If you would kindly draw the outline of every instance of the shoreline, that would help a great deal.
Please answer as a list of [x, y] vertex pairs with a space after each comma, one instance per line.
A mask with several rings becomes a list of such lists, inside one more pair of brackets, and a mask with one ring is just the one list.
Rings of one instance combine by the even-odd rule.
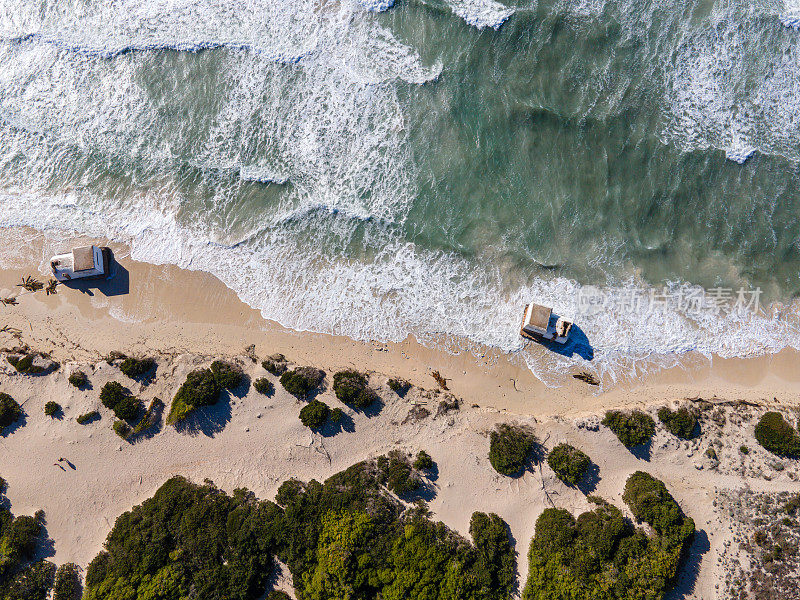
[[[800, 472], [796, 460], [772, 472], [770, 454], [755, 445], [753, 423], [763, 404], [797, 408], [800, 386], [797, 351], [750, 359], [697, 359], [601, 392], [576, 379], [552, 389], [510, 358], [497, 352], [451, 354], [423, 346], [410, 338], [400, 343], [362, 343], [339, 336], [292, 331], [266, 320], [211, 274], [132, 261], [121, 244], [111, 244], [123, 274], [105, 286], [89, 285], [84, 292], [60, 285], [56, 294], [19, 292], [17, 306], [0, 306], [0, 351], [21, 343], [52, 355], [62, 368], [41, 377], [20, 375], [0, 357], [0, 388], [19, 401], [26, 414], [23, 424], [0, 438], [5, 457], [0, 474], [9, 482], [8, 498], [16, 515], [45, 510], [47, 533], [54, 541], [53, 562], [86, 565], [99, 551], [117, 516], [150, 497], [171, 475], [182, 475], [197, 483], [207, 478], [228, 492], [244, 486], [261, 498], [272, 498], [281, 482], [291, 478], [322, 481], [358, 462], [396, 449], [429, 451], [437, 463], [438, 477], [429, 507], [435, 518], [467, 537], [472, 511], [496, 512], [513, 531], [520, 583], [527, 579], [527, 551], [539, 513], [553, 504], [577, 514], [591, 507], [582, 490], [561, 484], [545, 464], [513, 480], [496, 474], [486, 461], [489, 431], [502, 422], [531, 426], [543, 447], [568, 442], [586, 451], [601, 472], [592, 492], [621, 507], [624, 481], [642, 468], [662, 480], [689, 516], [707, 533], [708, 548], [697, 553], [698, 575], [686, 574], [689, 598], [719, 598], [717, 585], [736, 561], [725, 558], [735, 535], [716, 504], [719, 491], [800, 491]], [[145, 404], [158, 396], [168, 405], [187, 373], [220, 357], [240, 362], [251, 379], [267, 374], [244, 354], [252, 344], [259, 359], [280, 351], [293, 363], [324, 368], [329, 378], [319, 397], [347, 414], [351, 427], [333, 435], [313, 432], [301, 424], [297, 414], [303, 404], [276, 384], [274, 396], [234, 395], [203, 413], [204, 425], [187, 433], [163, 424], [152, 436], [131, 442], [120, 439], [111, 428], [112, 414], [99, 403], [98, 392], [106, 381], [123, 381]], [[604, 409], [638, 407], [655, 416], [656, 406], [676, 406], [698, 397], [721, 400], [713, 404], [730, 422], [725, 432], [708, 417], [702, 437], [683, 442], [658, 427], [648, 457], [628, 451], [600, 421]], [[376, 414], [361, 414], [338, 402], [329, 386], [334, 372], [348, 367], [367, 372], [382, 401]], [[113, 351], [157, 358], [156, 380], [146, 385], [128, 380], [102, 357]], [[17, 292], [20, 278], [32, 274], [47, 283], [30, 257], [0, 271], [0, 293]], [[440, 415], [433, 370], [439, 370], [462, 407]], [[399, 398], [387, 387], [387, 377], [404, 377], [416, 386], [409, 398]], [[65, 379], [75, 368], [85, 368], [92, 385], [87, 391], [70, 387]], [[724, 437], [717, 470], [705, 452], [708, 445]], [[63, 416], [54, 419], [44, 414], [44, 403], [52, 398], [62, 404]], [[88, 425], [77, 424], [76, 416], [98, 409], [102, 419]], [[59, 468], [56, 457], [67, 457], [74, 468]], [[747, 456], [739, 453], [741, 443], [752, 448]]]
[[[436, 386], [430, 373], [436, 369], [445, 377], [452, 392], [467, 402], [514, 413], [537, 416], [574, 415], [613, 407], [642, 406], [678, 398], [711, 397], [792, 404], [800, 391], [800, 374], [797, 370], [800, 352], [791, 349], [752, 358], [711, 358], [693, 352], [680, 357], [679, 365], [637, 375], [619, 383], [605, 381], [603, 390], [568, 377], [560, 388], [547, 386], [513, 356], [491, 348], [456, 354], [419, 344], [411, 335], [402, 342], [360, 342], [343, 336], [290, 330], [264, 318], [213, 275], [169, 265], [153, 265], [132, 260], [124, 244], [110, 243], [121, 271], [106, 287], [90, 284], [86, 292], [60, 285], [56, 295], [46, 296], [44, 290], [32, 294], [16, 287], [22, 277], [33, 275], [46, 282], [48, 277], [39, 270], [46, 262], [47, 248], [42, 235], [32, 234], [39, 244], [23, 258], [19, 249], [11, 267], [0, 270], [0, 290], [5, 295], [17, 295], [18, 305], [1, 307], [4, 325], [17, 329], [33, 348], [52, 353], [57, 360], [97, 358], [115, 350], [164, 354], [197, 353], [211, 355], [235, 355], [251, 344], [262, 357], [279, 351], [298, 363], [315, 364], [328, 370], [352, 367], [405, 378], [424, 389]], [[78, 237], [71, 244], [109, 242]], [[38, 264], [31, 256], [42, 256]], [[33, 243], [28, 229], [28, 244]]]

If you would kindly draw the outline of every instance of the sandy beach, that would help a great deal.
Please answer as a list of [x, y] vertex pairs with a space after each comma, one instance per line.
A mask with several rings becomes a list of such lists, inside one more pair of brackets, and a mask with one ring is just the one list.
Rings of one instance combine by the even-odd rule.
[[[8, 497], [18, 515], [44, 509], [56, 564], [73, 561], [84, 567], [99, 550], [117, 515], [148, 498], [170, 476], [178, 473], [200, 483], [207, 477], [227, 491], [244, 486], [264, 498], [272, 498], [281, 482], [291, 477], [322, 480], [360, 460], [398, 448], [427, 450], [439, 464], [434, 494], [429, 504], [435, 518], [466, 535], [473, 510], [497, 512], [509, 524], [516, 546], [521, 587], [527, 574], [526, 554], [538, 514], [549, 505], [577, 512], [588, 508], [584, 490], [564, 486], [545, 465], [517, 479], [503, 478], [487, 463], [488, 433], [499, 421], [531, 425], [546, 449], [564, 440], [584, 449], [600, 469], [589, 491], [621, 506], [622, 485], [629, 474], [642, 467], [663, 480], [701, 532], [676, 598], [725, 598], [725, 577], [739, 562], [731, 544], [742, 534], [725, 515], [718, 493], [800, 491], [798, 461], [784, 461], [780, 469], [770, 469], [770, 455], [752, 440], [753, 422], [765, 404], [795, 411], [800, 385], [797, 353], [785, 351], [773, 356], [732, 360], [684, 357], [685, 366], [646, 376], [634, 384], [606, 385], [602, 391], [577, 380], [549, 389], [510, 357], [487, 351], [454, 355], [421, 346], [410, 338], [399, 344], [363, 343], [340, 337], [288, 330], [265, 320], [216, 279], [204, 273], [139, 263], [128, 258], [125, 246], [111, 244], [121, 269], [113, 280], [81, 289], [59, 286], [55, 295], [24, 292], [16, 284], [28, 274], [46, 282], [47, 273], [41, 270], [51, 248], [44, 238], [31, 234], [15, 257], [6, 247], [6, 267], [0, 273], [0, 297], [16, 296], [18, 305], [0, 307], [0, 348], [27, 345], [62, 364], [55, 374], [39, 377], [20, 376], [4, 359], [0, 367], [0, 389], [16, 398], [26, 413], [25, 422], [0, 438], [0, 473], [9, 483]], [[312, 433], [296, 418], [301, 403], [278, 386], [273, 397], [260, 396], [253, 391], [210, 409], [199, 427], [186, 433], [164, 424], [155, 435], [131, 444], [116, 437], [97, 395], [104, 382], [126, 378], [102, 358], [114, 350], [158, 359], [156, 379], [147, 386], [127, 380], [126, 385], [145, 402], [157, 396], [168, 404], [187, 372], [220, 356], [238, 361], [252, 379], [267, 373], [247, 356], [251, 345], [259, 358], [280, 351], [294, 364], [317, 366], [329, 374], [348, 366], [367, 372], [383, 403], [373, 416], [355, 413], [337, 401], [328, 385], [320, 397], [348, 413], [349, 429], [329, 437]], [[598, 419], [607, 408], [636, 407], [653, 412], [660, 406], [681, 404], [686, 398], [710, 400], [723, 417], [723, 426], [709, 420], [701, 437], [686, 443], [658, 430], [648, 457], [631, 454]], [[462, 401], [460, 410], [437, 414], [437, 405], [447, 392], [436, 390], [433, 369], [445, 376], [450, 393]], [[406, 377], [416, 388], [403, 400], [386, 387], [388, 377]], [[79, 390], [67, 385], [67, 376], [78, 367], [89, 373], [91, 389]], [[98, 409], [104, 418], [90, 425], [77, 425], [75, 416]], [[42, 412], [48, 399], [61, 403], [64, 415], [53, 420]], [[723, 440], [715, 466], [703, 452], [714, 439]], [[747, 457], [737, 451], [744, 442], [753, 449]], [[424, 407], [429, 415], [413, 416], [414, 407]], [[69, 460], [70, 467], [59, 466], [61, 456]]]

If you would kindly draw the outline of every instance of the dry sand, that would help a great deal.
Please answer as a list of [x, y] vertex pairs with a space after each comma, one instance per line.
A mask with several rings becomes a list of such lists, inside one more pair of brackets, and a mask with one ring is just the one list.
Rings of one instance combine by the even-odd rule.
[[[44, 509], [57, 563], [72, 561], [85, 566], [99, 550], [117, 515], [147, 498], [173, 473], [198, 481], [208, 478], [227, 491], [243, 486], [268, 499], [288, 477], [322, 480], [356, 462], [394, 448], [427, 449], [439, 466], [430, 505], [435, 517], [466, 535], [470, 516], [476, 510], [496, 512], [508, 522], [519, 554], [520, 581], [524, 583], [527, 569], [525, 557], [539, 512], [551, 504], [578, 512], [589, 507], [583, 492], [561, 484], [545, 465], [515, 480], [499, 476], [489, 466], [487, 433], [498, 422], [515, 421], [533, 426], [546, 448], [566, 440], [587, 452], [600, 469], [594, 492], [623, 508], [621, 494], [626, 478], [638, 468], [662, 479], [701, 531], [678, 598], [724, 598], [724, 578], [739, 555], [733, 549], [731, 525], [715, 504], [717, 490], [800, 491], [798, 461], [777, 461], [756, 445], [752, 435], [753, 421], [764, 409], [740, 404], [720, 405], [715, 420], [708, 411], [702, 438], [685, 443], [659, 429], [649, 457], [635, 457], [594, 417], [608, 407], [640, 406], [654, 412], [657, 406], [697, 397], [774, 404], [786, 411], [797, 405], [800, 373], [795, 352], [747, 360], [721, 360], [687, 356], [686, 366], [601, 392], [577, 380], [557, 389], [547, 388], [523, 367], [491, 351], [455, 356], [420, 346], [412, 338], [397, 344], [360, 343], [341, 337], [289, 331], [260, 317], [212, 275], [138, 263], [127, 258], [125, 247], [111, 245], [126, 274], [107, 284], [81, 291], [60, 286], [56, 295], [20, 293], [16, 285], [23, 275], [35, 275], [51, 252], [46, 239], [28, 236], [27, 244], [0, 274], [0, 297], [18, 293], [17, 306], [0, 306], [0, 348], [25, 343], [63, 363], [58, 373], [41, 377], [20, 376], [3, 359], [0, 365], [0, 388], [24, 404], [26, 423], [0, 437], [0, 473], [9, 483], [8, 496], [17, 515]], [[253, 378], [266, 375], [262, 368], [241, 354], [251, 344], [260, 358], [279, 351], [298, 364], [313, 364], [331, 373], [346, 366], [366, 370], [385, 403], [381, 410], [369, 416], [349, 411], [326, 389], [319, 398], [344, 409], [353, 422], [335, 436], [314, 435], [297, 420], [300, 403], [279, 387], [270, 399], [253, 391], [209, 409], [195, 431], [181, 433], [167, 425], [151, 437], [130, 445], [113, 434], [110, 413], [99, 404], [98, 391], [107, 380], [123, 381], [146, 402], [157, 396], [168, 402], [188, 371], [217, 357], [237, 357]], [[157, 380], [143, 388], [100, 359], [112, 350], [158, 357]], [[463, 408], [435, 417], [439, 395], [419, 390], [436, 388], [431, 369], [440, 371]], [[389, 376], [403, 376], [419, 387], [402, 400], [385, 385]], [[78, 391], [65, 380], [77, 367], [89, 373], [93, 389]], [[65, 408], [61, 419], [44, 416], [43, 405], [52, 398]], [[74, 417], [94, 409], [102, 413], [101, 421], [81, 426]], [[415, 403], [432, 412], [421, 420], [407, 418]], [[718, 465], [703, 453], [719, 438]], [[59, 458], [66, 457], [75, 467], [60, 468]], [[753, 451], [745, 457], [737, 449], [744, 443]]]

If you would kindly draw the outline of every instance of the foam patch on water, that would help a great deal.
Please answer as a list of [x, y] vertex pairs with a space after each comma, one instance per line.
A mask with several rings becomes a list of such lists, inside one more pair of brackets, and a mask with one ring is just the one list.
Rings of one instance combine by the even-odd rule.
[[497, 30], [514, 14], [515, 10], [493, 0], [446, 0], [455, 15], [460, 17], [469, 24], [479, 29], [490, 28]]
[[358, 0], [361, 5], [370, 10], [377, 12], [382, 12], [387, 10], [394, 6], [396, 0]]
[[711, 21], [686, 33], [665, 68], [666, 85], [664, 141], [674, 143], [688, 150], [718, 148], [731, 160], [742, 164], [756, 151], [762, 154], [782, 156], [794, 161], [800, 160], [800, 41], [794, 33], [783, 28], [771, 28], [764, 25], [769, 16], [756, 6], [746, 9], [734, 4], [712, 15]]

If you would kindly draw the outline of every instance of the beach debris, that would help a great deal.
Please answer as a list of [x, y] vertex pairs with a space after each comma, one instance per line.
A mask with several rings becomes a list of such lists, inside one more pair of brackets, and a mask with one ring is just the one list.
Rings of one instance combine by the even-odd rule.
[[49, 281], [45, 291], [48, 296], [57, 294], [57, 288], [59, 281], [51, 278]]
[[572, 375], [574, 378], [583, 381], [589, 385], [598, 386], [600, 382], [597, 377], [592, 374], [585, 371], [580, 372]]
[[441, 401], [438, 405], [436, 414], [435, 419], [450, 412], [453, 411], [459, 410], [460, 406], [459, 399], [452, 395], [448, 394], [445, 399]]
[[410, 422], [416, 422], [421, 420], [427, 417], [431, 414], [428, 409], [421, 405], [414, 405], [411, 409], [408, 414], [403, 420], [400, 424], [404, 425]]
[[1, 303], [5, 306], [14, 306], [18, 304], [17, 298], [13, 297], [6, 297], [4, 298], [0, 298], [0, 303]]
[[35, 292], [43, 288], [45, 286], [37, 279], [29, 276], [22, 278], [22, 284], [17, 284], [17, 286], [32, 292]]
[[117, 360], [123, 360], [127, 358], [127, 355], [119, 351], [110, 351], [104, 358], [107, 364], [111, 365]]
[[432, 371], [431, 375], [440, 387], [443, 390], [448, 391], [447, 382], [446, 378], [441, 375], [438, 370], [434, 370], [436, 371]]
[[255, 344], [251, 344], [244, 349], [243, 354], [248, 358], [254, 363], [257, 363], [258, 359], [256, 353], [256, 349]]

